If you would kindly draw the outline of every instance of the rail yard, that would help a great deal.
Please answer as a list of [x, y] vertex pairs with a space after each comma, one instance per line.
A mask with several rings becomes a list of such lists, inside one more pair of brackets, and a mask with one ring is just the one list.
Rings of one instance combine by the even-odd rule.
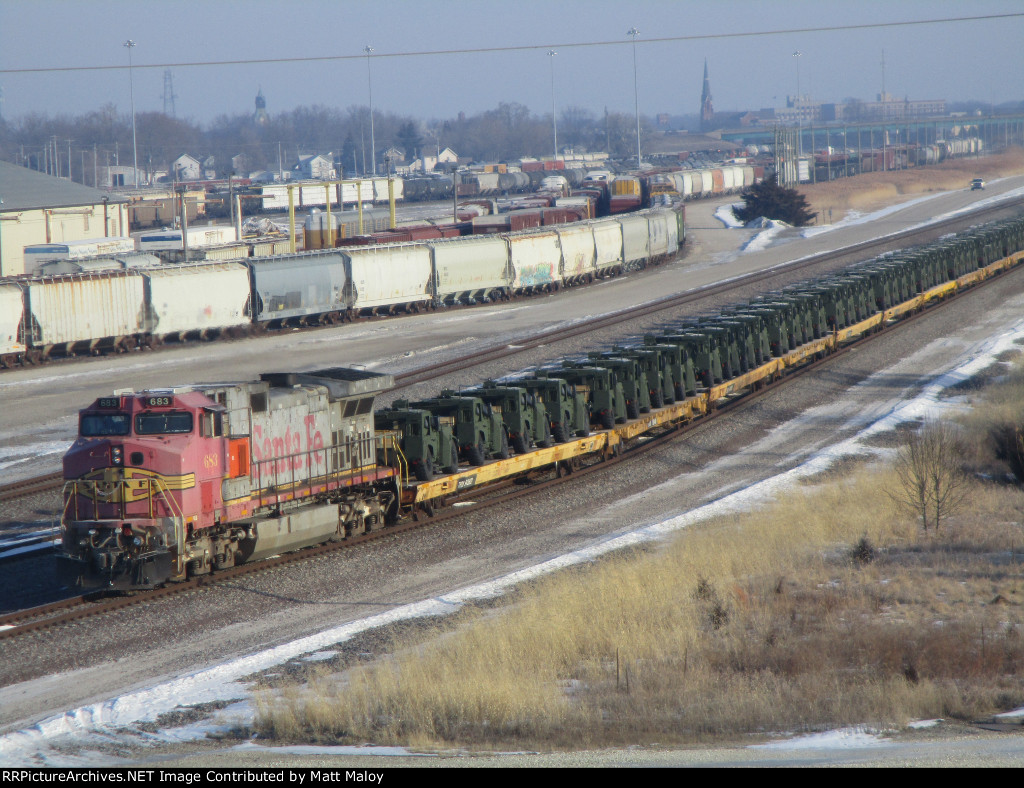
[[[433, 569], [443, 578], [458, 576], [460, 584], [486, 575], [489, 570], [483, 565], [473, 566], [472, 556], [486, 540], [488, 534], [498, 531], [505, 531], [508, 554], [503, 560], [512, 559], [511, 567], [527, 559], [544, 544], [553, 545], [555, 539], [566, 538], [567, 531], [581, 527], [581, 522], [589, 512], [595, 523], [589, 528], [599, 530], [609, 528], [613, 530], [645, 512], [650, 513], [650, 506], [666, 506], [670, 503], [664, 499], [664, 493], [658, 490], [658, 483], [674, 474], [664, 466], [665, 460], [644, 459], [622, 466], [626, 470], [613, 474], [598, 474], [603, 481], [574, 481], [567, 489], [576, 488], [577, 492], [563, 492], [546, 494], [539, 500], [531, 499], [526, 503], [516, 503], [514, 515], [491, 509], [486, 518], [471, 513], [454, 529], [442, 532], [429, 528], [415, 537], [415, 546], [398, 540], [386, 540], [380, 554], [359, 553], [360, 558], [353, 558], [351, 552], [344, 556], [319, 558], [311, 563], [325, 569], [324, 561], [336, 568], [328, 569], [330, 576], [339, 578], [338, 594], [362, 595], [373, 604], [387, 604], [383, 598], [372, 590], [375, 584], [371, 576], [392, 578], [392, 567], [402, 565], [412, 554], [433, 544], [453, 540], [468, 549], [468, 553], [455, 558], [448, 543], [439, 555]], [[760, 420], [768, 410], [773, 422], [786, 412], [796, 412], [802, 403], [821, 399], [822, 383], [819, 377], [817, 391], [811, 382], [793, 382], [787, 390], [802, 389], [804, 393], [770, 393], [757, 404], [751, 405], [752, 411], [760, 416], [738, 415], [722, 421], [723, 427], [710, 424], [684, 442], [688, 448], [661, 449], [671, 454], [682, 451], [688, 458], [678, 457], [671, 461], [682, 463], [684, 467], [701, 464], [712, 456], [723, 456], [732, 448], [738, 448], [750, 442], [749, 429], [763, 436], [767, 423]], [[121, 626], [128, 626], [128, 617], [141, 615], [153, 624], [152, 615], [157, 609], [162, 610], [160, 627], [168, 631], [189, 621], [197, 628], [197, 632], [213, 632], [214, 620], [232, 627], [231, 621], [241, 622], [243, 618], [230, 610], [245, 599], [251, 607], [253, 590], [263, 583], [272, 581], [246, 580], [239, 586], [188, 593], [177, 602], [151, 603], [154, 607], [145, 606], [141, 612], [113, 614], [124, 619], [107, 619], [114, 630], [121, 631]], [[483, 377], [496, 377], [562, 355], [569, 354], [599, 343], [620, 340], [627, 334], [642, 333], [652, 327], [664, 324], [671, 317], [659, 316], [655, 318], [636, 318], [633, 323], [606, 330], [604, 337], [591, 335], [576, 339], [565, 339], [559, 344], [555, 337], [548, 336], [540, 348], [510, 359], [491, 360], [473, 372], [456, 372], [442, 384], [462, 387]], [[493, 345], [515, 344], [520, 338], [536, 332], [545, 323], [555, 331], [573, 322], [583, 322], [587, 315], [596, 312], [608, 311], [608, 307], [580, 304], [584, 293], [568, 295], [568, 301], [555, 301], [565, 295], [530, 303], [524, 310], [523, 305], [513, 305], [512, 310], [519, 312], [550, 309], [557, 314], [555, 318], [533, 315], [529, 329], [520, 329], [518, 334], [510, 333], [506, 324], [495, 330]], [[622, 280], [604, 288], [604, 292], [595, 291], [612, 302], [630, 298], [623, 291], [627, 285], [641, 291], [665, 292], [664, 286], [658, 283], [668, 277], [677, 276], [683, 271], [693, 271], [696, 278], [709, 271], [718, 279], [722, 272], [700, 267], [709, 261], [692, 258], [668, 264], [665, 268], [647, 272], [633, 281]], [[458, 355], [465, 350], [465, 318], [454, 313], [450, 317], [456, 325], [448, 329], [451, 333], [451, 343], [435, 335], [421, 348], [408, 355], [396, 350], [392, 362], [397, 368], [412, 369], [419, 365], [417, 356], [428, 351], [430, 345], [448, 345], [447, 355]], [[530, 534], [529, 546], [516, 540], [515, 529], [510, 521], [522, 516], [532, 519], [534, 511], [539, 519], [551, 518], [553, 511], [564, 519], [564, 524], [554, 529], [560, 536], [553, 532], [545, 532], [537, 526], [526, 526]], [[733, 291], [727, 295], [710, 295], [705, 302], [684, 307], [674, 314], [685, 314], [703, 310], [719, 303], [736, 300], [741, 295]], [[99, 396], [113, 388], [106, 380], [98, 381], [88, 374], [85, 380], [74, 382], [74, 376], [69, 379], [73, 387], [94, 391]], [[289, 606], [283, 601], [271, 602], [267, 596], [256, 608], [274, 617], [274, 621], [279, 625], [284, 619], [284, 609]], [[346, 326], [316, 332], [309, 352], [315, 355], [328, 345], [327, 332], [350, 331], [354, 328]], [[115, 370], [118, 363], [138, 363], [133, 359], [97, 359], [81, 365], [84, 369], [96, 365], [97, 372], [102, 368], [105, 374]], [[636, 502], [641, 494], [647, 501], [634, 513], [627, 514], [613, 501], [627, 499]], [[992, 310], [1007, 296], [982, 295], [990, 291], [986, 288], [966, 297], [973, 299], [991, 300]], [[209, 618], [201, 610], [212, 593], [221, 598], [215, 605], [220, 612]], [[181, 382], [180, 370], [150, 370], [143, 373], [145, 377], [176, 376], [177, 382]], [[30, 650], [54, 642], [50, 639], [57, 636], [40, 634], [34, 637], [43, 639], [23, 647]], [[302, 627], [294, 621], [285, 625], [274, 637], [287, 637], [289, 632], [301, 631]], [[979, 306], [972, 310], [954, 303], [942, 309], [961, 310], [959, 320], [966, 320], [965, 315], [978, 312]], [[420, 383], [408, 392], [408, 396], [420, 396], [439, 385], [433, 382], [429, 388]], [[16, 378], [4, 378], [13, 384], [7, 391], [22, 389], [27, 392], [32, 388]], [[77, 660], [73, 648], [65, 645], [59, 648], [66, 655], [56, 660]], [[848, 363], [856, 366], [863, 359], [862, 355], [858, 360], [836, 360], [830, 369], [841, 368]], [[1011, 288], [1014, 274], [998, 281], [993, 288]], [[900, 344], [901, 340], [891, 338], [884, 332], [875, 342]], [[231, 343], [229, 347], [235, 349], [250, 342], [273, 342], [276, 338]], [[607, 505], [608, 515], [594, 515], [601, 510], [593, 503], [599, 501]], [[212, 352], [208, 361], [200, 362], [216, 365], [224, 361], [217, 359], [218, 353]], [[161, 662], [177, 649], [171, 647], [156, 660]], [[772, 282], [771, 287], [778, 287], [785, 283], [785, 274], [779, 274], [781, 280]], [[76, 404], [86, 404], [85, 391], [81, 391]], [[368, 333], [378, 340], [384, 331], [376, 329]], [[298, 573], [309, 576], [319, 570], [307, 568]], [[927, 314], [925, 320], [935, 321], [940, 312]], [[360, 342], [370, 343], [371, 337], [356, 340], [353, 346], [357, 348]], [[922, 335], [928, 334], [928, 330], [908, 327], [904, 331], [921, 331]], [[411, 327], [409, 334], [402, 331], [402, 342], [417, 330]], [[508, 306], [487, 307], [499, 314]], [[624, 478], [614, 482], [604, 481], [610, 476], [620, 476]], [[8, 374], [21, 377], [26, 372], [19, 370]], [[474, 319], [471, 330], [477, 334], [478, 322]], [[746, 285], [754, 292], [764, 285]], [[117, 374], [128, 376], [138, 374], [124, 370]], [[68, 403], [68, 394], [61, 396], [54, 392], [63, 402]], [[830, 372], [812, 373], [828, 378]], [[412, 320], [438, 319], [437, 315]], [[579, 313], [579, 319], [574, 321], [570, 313]], [[260, 363], [257, 358], [244, 363], [255, 364]], [[869, 367], [864, 365], [861, 375], [866, 375]], [[159, 383], [144, 383], [148, 387], [162, 385]], [[101, 652], [97, 650], [93, 659], [100, 658]], [[655, 488], [645, 494], [649, 484]], [[272, 608], [281, 606], [277, 613], [273, 613]], [[20, 678], [28, 678], [30, 674], [22, 673]], [[790, 274], [797, 278], [806, 278], [802, 275]], [[446, 355], [443, 349], [435, 355]], [[408, 586], [407, 593], [416, 593]], [[137, 380], [131, 386], [139, 388]], [[740, 432], [746, 433], [746, 437], [739, 437]], [[198, 379], [195, 374], [190, 379]], [[584, 502], [592, 496], [592, 501]], [[351, 352], [352, 346], [345, 351]], [[895, 352], [891, 346], [889, 352]]]

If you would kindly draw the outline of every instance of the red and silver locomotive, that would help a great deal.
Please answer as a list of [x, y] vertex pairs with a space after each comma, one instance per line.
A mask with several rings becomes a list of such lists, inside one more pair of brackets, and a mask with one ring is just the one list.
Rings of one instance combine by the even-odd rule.
[[307, 373], [268, 373], [255, 382], [198, 385], [164, 390], [122, 391], [100, 398], [80, 412], [79, 437], [64, 458], [65, 485], [60, 564], [66, 579], [85, 587], [116, 589], [147, 588], [301, 547], [364, 532], [398, 514], [397, 470], [377, 463], [379, 443], [390, 438], [374, 435], [374, 395], [393, 386], [393, 377], [355, 369], [333, 368]]

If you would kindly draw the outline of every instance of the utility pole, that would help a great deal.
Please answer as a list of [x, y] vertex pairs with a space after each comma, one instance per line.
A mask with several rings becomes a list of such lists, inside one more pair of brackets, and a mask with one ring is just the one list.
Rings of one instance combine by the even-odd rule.
[[551, 76], [552, 115], [553, 131], [553, 137], [554, 145], [553, 147], [554, 157], [553, 161], [557, 161], [558, 157], [557, 132], [557, 120], [556, 115], [555, 92], [554, 63], [554, 57], [558, 52], [550, 49], [547, 53], [549, 57]]
[[122, 45], [128, 49], [129, 62], [130, 92], [132, 122], [133, 144], [133, 170], [134, 188], [139, 189], [137, 158], [137, 147], [136, 124], [134, 101], [133, 70], [132, 65], [132, 50], [136, 45], [133, 40], [129, 39]]
[[636, 124], [637, 148], [637, 168], [639, 169], [641, 165], [640, 123], [638, 104], [638, 89], [637, 72], [636, 49], [636, 38], [640, 33], [634, 26], [626, 33], [632, 37], [634, 83], [634, 89]]
[[[374, 51], [373, 47], [366, 45], [363, 51], [366, 52], [368, 80], [371, 141], [371, 152], [372, 174], [376, 177], [376, 162], [375, 149], [374, 126], [373, 110], [372, 87], [372, 79], [370, 67], [370, 54]], [[364, 163], [364, 172], [365, 170], [365, 161]]]

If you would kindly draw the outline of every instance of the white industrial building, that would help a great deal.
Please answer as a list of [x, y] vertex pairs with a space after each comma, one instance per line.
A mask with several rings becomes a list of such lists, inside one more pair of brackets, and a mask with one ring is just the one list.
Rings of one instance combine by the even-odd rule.
[[25, 273], [24, 247], [38, 244], [59, 243], [129, 235], [127, 198], [8, 163], [0, 161], [0, 277], [14, 276]]

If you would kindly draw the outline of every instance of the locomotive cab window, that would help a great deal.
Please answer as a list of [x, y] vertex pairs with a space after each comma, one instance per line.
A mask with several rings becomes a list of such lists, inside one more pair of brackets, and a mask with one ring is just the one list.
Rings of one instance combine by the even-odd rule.
[[88, 413], [82, 415], [80, 425], [80, 434], [84, 437], [115, 436], [124, 436], [130, 433], [130, 418], [128, 414], [120, 413], [106, 413], [100, 414]]
[[182, 412], [166, 411], [164, 412], [144, 412], [137, 415], [135, 419], [135, 432], [139, 435], [170, 434], [178, 434], [191, 433], [193, 429], [193, 415], [189, 412]]
[[204, 437], [221, 437], [223, 433], [222, 420], [222, 413], [217, 411], [212, 411], [204, 410], [201, 417], [201, 435]]

